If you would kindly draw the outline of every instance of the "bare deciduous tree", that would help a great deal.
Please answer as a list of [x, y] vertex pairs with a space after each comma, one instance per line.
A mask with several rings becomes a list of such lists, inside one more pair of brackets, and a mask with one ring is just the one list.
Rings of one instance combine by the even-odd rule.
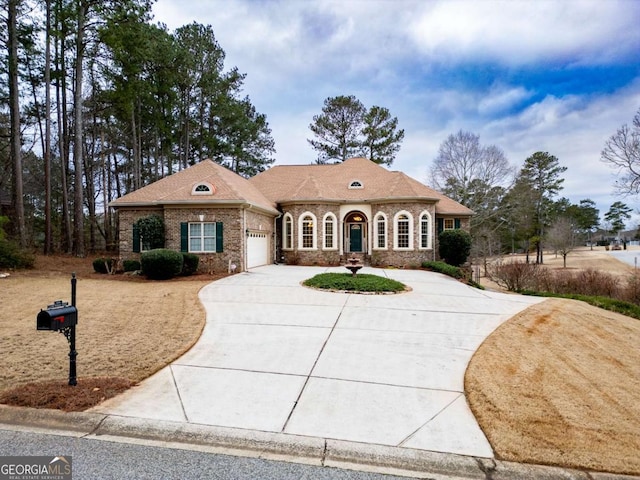
[[570, 218], [564, 217], [559, 217], [550, 227], [547, 233], [547, 242], [550, 247], [563, 257], [563, 265], [566, 269], [566, 263], [567, 255], [575, 248], [576, 244], [575, 226]]
[[509, 187], [513, 182], [515, 175], [515, 168], [510, 165], [503, 151], [495, 145], [484, 146], [480, 144], [479, 136], [473, 133], [460, 130], [458, 133], [449, 135], [447, 139], [440, 145], [438, 156], [434, 159], [430, 172], [432, 185], [455, 200], [470, 208], [476, 212], [475, 220], [481, 223], [498, 210], [487, 206], [499, 204], [499, 198], [492, 198], [504, 194], [503, 189], [498, 187]]
[[633, 119], [631, 127], [626, 124], [620, 127], [615, 134], [608, 139], [601, 153], [601, 160], [617, 170], [618, 178], [615, 185], [618, 192], [624, 195], [640, 193], [640, 111], [639, 109]]
[[452, 134], [440, 145], [438, 155], [434, 160], [430, 173], [433, 186], [441, 190], [445, 189], [453, 182], [457, 185], [459, 200], [463, 200], [470, 184], [475, 180], [480, 180], [491, 186], [507, 186], [512, 182], [515, 170], [509, 163], [501, 149], [493, 145], [487, 146], [482, 146], [478, 135], [460, 130], [457, 134]]

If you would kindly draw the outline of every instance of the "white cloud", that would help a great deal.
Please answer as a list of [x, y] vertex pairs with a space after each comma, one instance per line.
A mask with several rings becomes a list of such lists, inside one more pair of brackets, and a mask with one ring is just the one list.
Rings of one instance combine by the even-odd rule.
[[636, 54], [640, 33], [637, 24], [639, 3], [627, 0], [602, 0], [558, 1], [541, 0], [533, 1], [452, 1], [429, 3], [411, 25], [410, 33], [420, 50], [432, 57], [455, 61], [466, 60], [490, 60], [518, 65], [542, 61], [546, 59], [563, 61], [569, 58], [575, 63], [607, 63], [624, 55]]
[[522, 87], [515, 87], [500, 85], [493, 85], [490, 91], [483, 95], [478, 104], [478, 112], [482, 115], [493, 115], [504, 112], [530, 98], [534, 93]]
[[583, 98], [572, 95], [561, 98], [549, 96], [540, 102], [533, 104], [519, 114], [493, 121], [480, 130], [481, 141], [497, 145], [504, 149], [511, 161], [521, 166], [526, 158], [536, 151], [546, 151], [558, 158], [560, 165], [568, 167], [561, 196], [567, 196], [574, 202], [588, 197], [597, 202], [602, 212], [614, 201], [612, 172], [607, 165], [600, 161], [600, 153], [606, 141], [623, 123], [630, 123], [640, 104], [640, 78], [632, 84], [614, 93]]
[[[534, 96], [544, 95], [545, 70], [569, 69], [576, 65], [605, 65], [620, 59], [626, 65], [640, 62], [640, 30], [637, 26], [640, 3], [634, 0], [512, 1], [379, 1], [341, 0], [303, 1], [191, 0], [186, 8], [176, 0], [159, 0], [153, 7], [157, 19], [166, 22], [171, 29], [193, 22], [211, 24], [217, 39], [227, 54], [226, 67], [236, 66], [247, 75], [244, 88], [259, 112], [266, 113], [276, 142], [278, 164], [311, 163], [316, 157], [306, 140], [312, 136], [307, 126], [329, 96], [353, 94], [366, 105], [387, 106], [405, 130], [405, 140], [392, 168], [403, 171], [421, 181], [426, 181], [428, 170], [442, 140], [461, 129], [479, 134], [482, 144], [495, 144], [503, 149], [512, 163], [519, 165], [536, 150], [550, 151], [568, 168], [563, 194], [575, 201], [589, 196], [603, 205], [612, 203], [611, 171], [598, 160], [605, 140], [622, 124], [630, 122], [640, 105], [640, 80], [618, 91], [586, 94], [561, 88], [523, 109]], [[517, 74], [503, 79], [488, 70], [471, 70], [484, 62], [498, 63], [502, 72]], [[522, 64], [537, 77], [532, 83], [518, 74]], [[571, 81], [566, 88], [582, 87], [578, 81]], [[447, 78], [458, 65], [464, 68]], [[598, 92], [598, 84], [586, 90]]]

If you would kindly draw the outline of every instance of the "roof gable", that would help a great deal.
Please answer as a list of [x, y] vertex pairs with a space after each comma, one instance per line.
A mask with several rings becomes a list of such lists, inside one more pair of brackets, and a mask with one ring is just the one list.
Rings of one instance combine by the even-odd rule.
[[[252, 183], [223, 166], [208, 159], [187, 168], [123, 196], [110, 203], [111, 207], [140, 206], [189, 203], [199, 204], [203, 203], [210, 204], [247, 203], [266, 210], [276, 212], [276, 205], [262, 194]], [[201, 185], [209, 186], [210, 191], [206, 192], [204, 188], [196, 188]]]
[[[342, 202], [357, 201], [421, 199], [436, 202], [436, 213], [445, 214], [472, 215], [471, 210], [401, 172], [389, 170], [365, 158], [353, 158], [337, 164], [323, 165], [287, 165], [275, 166], [249, 179], [264, 195], [272, 201], [278, 203], [305, 201], [338, 201]], [[350, 187], [355, 180], [361, 185], [356, 188]]]

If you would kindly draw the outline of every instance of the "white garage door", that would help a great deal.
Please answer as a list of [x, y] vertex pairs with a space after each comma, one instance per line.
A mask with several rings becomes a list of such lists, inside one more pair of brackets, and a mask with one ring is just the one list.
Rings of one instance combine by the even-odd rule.
[[268, 264], [269, 262], [269, 245], [267, 233], [250, 233], [247, 242], [247, 268], [250, 268]]

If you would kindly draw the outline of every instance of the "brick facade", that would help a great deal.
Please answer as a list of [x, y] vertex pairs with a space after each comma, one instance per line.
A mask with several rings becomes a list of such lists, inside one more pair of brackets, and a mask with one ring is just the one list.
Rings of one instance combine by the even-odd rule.
[[[120, 259], [138, 259], [141, 255], [133, 251], [133, 225], [138, 219], [155, 213], [163, 217], [165, 224], [165, 248], [180, 251], [187, 240], [197, 243], [213, 240], [213, 234], [207, 237], [188, 239], [186, 224], [190, 222], [216, 223], [216, 253], [201, 253], [200, 270], [214, 272], [227, 271], [230, 264], [236, 265], [236, 271], [245, 271], [248, 263], [253, 266], [275, 261], [290, 264], [321, 265], [341, 265], [354, 252], [367, 263], [377, 266], [411, 267], [420, 265], [423, 261], [437, 259], [439, 229], [446, 227], [469, 229], [471, 210], [400, 172], [391, 171], [364, 158], [353, 158], [334, 165], [297, 165], [275, 166], [247, 180], [211, 160], [205, 160], [115, 200], [111, 205], [118, 210]], [[291, 219], [290, 245], [284, 245], [283, 226], [287, 218]]]
[[[119, 251], [121, 260], [139, 260], [141, 254], [133, 252], [133, 224], [141, 218], [154, 214], [161, 216], [165, 224], [165, 248], [177, 251], [181, 251], [181, 239], [180, 234], [181, 224], [185, 222], [200, 222], [200, 215], [203, 222], [223, 222], [223, 251], [216, 253], [199, 253], [200, 258], [199, 271], [210, 273], [227, 272], [230, 264], [236, 265], [236, 271], [246, 271], [246, 263], [247, 238], [248, 232], [258, 232], [267, 234], [269, 252], [273, 252], [273, 216], [249, 209], [243, 208], [200, 207], [196, 208], [192, 206], [184, 207], [165, 206], [165, 208], [147, 209], [129, 209], [121, 208], [118, 213], [119, 219]], [[274, 254], [270, 254], [270, 261]]]
[[[279, 262], [287, 264], [316, 265], [337, 265], [344, 264], [349, 253], [345, 233], [345, 212], [354, 211], [366, 214], [366, 241], [364, 259], [373, 266], [417, 267], [424, 261], [439, 259], [437, 242], [438, 228], [434, 202], [405, 202], [403, 203], [374, 203], [367, 206], [367, 212], [363, 212], [363, 205], [355, 204], [353, 206], [328, 203], [311, 204], [307, 203], [282, 205], [283, 216], [277, 220], [276, 241]], [[397, 248], [395, 244], [396, 238], [396, 215], [401, 212], [408, 213], [412, 221], [410, 248]], [[300, 248], [300, 217], [308, 213], [312, 214], [316, 221], [315, 232], [315, 248], [310, 249]], [[327, 213], [332, 213], [337, 220], [336, 225], [337, 231], [335, 248], [327, 249], [323, 245], [324, 235], [323, 219]], [[293, 241], [290, 249], [283, 248], [283, 223], [287, 214], [291, 215], [293, 231]], [[378, 247], [376, 219], [382, 213], [386, 218], [385, 244], [383, 248]], [[428, 212], [429, 226], [429, 239], [425, 248], [421, 244], [421, 216]], [[458, 218], [459, 227], [468, 231], [470, 226], [470, 218]]]

